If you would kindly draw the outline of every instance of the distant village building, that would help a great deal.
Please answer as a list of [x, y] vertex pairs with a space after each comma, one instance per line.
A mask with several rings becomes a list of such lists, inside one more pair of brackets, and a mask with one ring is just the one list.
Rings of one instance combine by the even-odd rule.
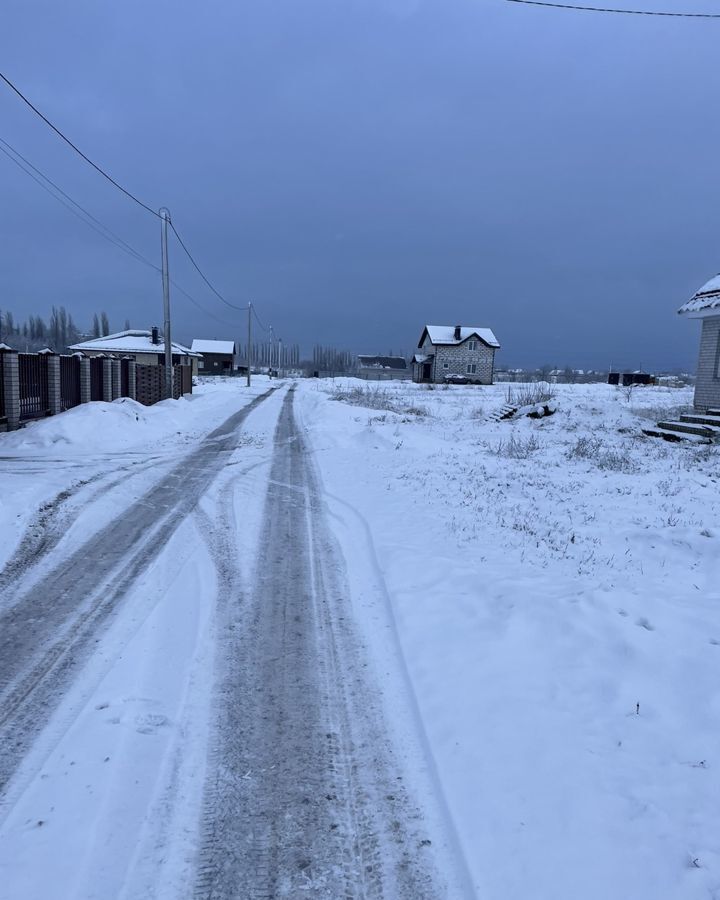
[[706, 412], [711, 409], [720, 409], [720, 273], [705, 284], [678, 310], [679, 314], [690, 318], [702, 320], [702, 325], [694, 400], [694, 409]]
[[357, 376], [367, 380], [398, 380], [409, 379], [411, 374], [408, 368], [405, 357], [359, 355]]
[[[68, 350], [82, 353], [88, 357], [107, 356], [130, 357], [139, 365], [165, 365], [165, 345], [158, 328], [154, 327], [150, 330], [127, 330], [71, 345]], [[201, 355], [176, 342], [172, 342], [172, 360], [174, 365], [185, 365], [192, 366], [193, 375], [197, 373], [197, 365]]]
[[193, 339], [191, 350], [202, 357], [198, 364], [199, 374], [208, 375], [229, 375], [233, 374], [236, 351], [236, 346], [233, 341], [219, 340]]
[[458, 381], [489, 385], [493, 383], [495, 351], [501, 347], [491, 329], [468, 326], [441, 326], [427, 325], [423, 330], [418, 345], [419, 352], [414, 355], [412, 362], [412, 376], [415, 383], [438, 383]]

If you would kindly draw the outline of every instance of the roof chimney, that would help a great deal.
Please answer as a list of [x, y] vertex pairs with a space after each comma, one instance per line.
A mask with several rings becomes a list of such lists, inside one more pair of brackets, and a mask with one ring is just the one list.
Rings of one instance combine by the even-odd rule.
[[457, 324], [454, 328], [454, 340], [459, 341], [461, 340], [461, 326]]
[[157, 326], [153, 326], [151, 332], [151, 341], [153, 345], [159, 345], [159, 331]]

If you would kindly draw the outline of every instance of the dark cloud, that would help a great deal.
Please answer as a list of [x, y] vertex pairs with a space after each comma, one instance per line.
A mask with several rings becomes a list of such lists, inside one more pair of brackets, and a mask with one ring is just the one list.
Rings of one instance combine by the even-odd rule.
[[[424, 322], [466, 322], [494, 327], [510, 364], [694, 366], [697, 329], [674, 316], [677, 305], [720, 266], [717, 157], [720, 123], [713, 113], [719, 85], [714, 56], [720, 22], [603, 16], [536, 9], [490, 0], [355, 0], [251, 0], [197, 4], [128, 0], [121, 4], [9, 0], [4, 8], [2, 67], [84, 150], [153, 207], [165, 204], [202, 266], [234, 304], [251, 298], [284, 339], [309, 347], [317, 340], [371, 352], [412, 347]], [[81, 322], [104, 307], [116, 326], [161, 320], [160, 279], [96, 236], [0, 156], [2, 306], [17, 317], [64, 302]], [[10, 93], [0, 92], [0, 134], [144, 255], [159, 256], [159, 225], [91, 171]], [[222, 336], [223, 327], [176, 293], [173, 302], [178, 337]], [[174, 276], [215, 316], [244, 325], [201, 284], [176, 247], [170, 247]]]

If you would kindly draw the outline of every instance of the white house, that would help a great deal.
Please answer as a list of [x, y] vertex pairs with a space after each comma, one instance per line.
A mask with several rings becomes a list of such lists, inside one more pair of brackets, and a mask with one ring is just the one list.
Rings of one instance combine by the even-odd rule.
[[[165, 343], [156, 327], [151, 330], [128, 330], [75, 344], [68, 348], [72, 351], [78, 351], [89, 357], [113, 355], [124, 357], [131, 357], [140, 365], [164, 365]], [[200, 354], [176, 342], [172, 342], [172, 356], [174, 365], [193, 365], [193, 374], [196, 374], [197, 362], [202, 358]]]

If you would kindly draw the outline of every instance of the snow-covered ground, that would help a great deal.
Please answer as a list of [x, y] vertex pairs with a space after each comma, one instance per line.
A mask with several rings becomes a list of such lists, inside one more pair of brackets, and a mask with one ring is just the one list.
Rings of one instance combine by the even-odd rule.
[[[715, 837], [720, 806], [720, 757], [718, 753], [720, 550], [718, 449], [697, 443], [669, 444], [642, 436], [642, 427], [691, 404], [691, 391], [651, 387], [624, 391], [603, 385], [556, 386], [556, 414], [542, 419], [492, 420], [506, 399], [506, 386], [436, 388], [340, 380], [299, 382], [295, 402], [325, 493], [332, 528], [344, 554], [353, 607], [399, 741], [412, 738], [411, 718], [421, 723], [428, 773], [409, 782], [435, 786], [479, 897], [488, 900], [691, 900], [720, 896], [720, 855]], [[254, 557], [282, 390], [249, 415], [239, 447], [201, 501], [141, 578], [0, 801], [0, 898], [190, 896], [204, 773], [215, 636], [213, 610], [219, 582], [207, 525], [221, 502], [232, 505], [243, 528], [239, 552]], [[143, 408], [129, 401], [90, 405], [0, 438], [0, 568], [37, 532], [38, 552], [52, 559], [104, 525], [198, 445], [202, 437], [269, 387], [259, 378], [250, 392], [237, 382], [212, 381], [187, 400]], [[405, 762], [419, 767], [417, 747], [411, 747]]]
[[687, 900], [720, 896], [720, 854], [716, 841], [720, 804], [720, 759], [717, 736], [720, 707], [720, 509], [718, 449], [642, 437], [641, 428], [692, 403], [689, 389], [637, 388], [630, 392], [603, 385], [555, 386], [557, 413], [551, 417], [493, 422], [487, 417], [505, 403], [507, 386], [427, 388], [406, 383], [378, 384], [339, 380], [306, 385], [304, 418], [313, 443], [349, 566], [359, 581], [371, 545], [392, 611], [432, 755], [479, 897], [495, 900], [609, 900]]

